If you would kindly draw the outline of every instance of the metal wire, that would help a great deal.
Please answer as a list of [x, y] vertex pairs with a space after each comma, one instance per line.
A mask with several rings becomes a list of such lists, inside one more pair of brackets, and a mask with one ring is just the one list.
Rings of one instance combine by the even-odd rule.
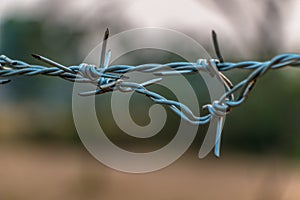
[[[106, 45], [103, 45], [101, 56], [101, 67], [96, 66], [83, 63], [77, 66], [71, 66], [67, 67], [42, 56], [33, 54], [33, 57], [52, 66], [48, 67], [37, 65], [31, 65], [19, 60], [13, 60], [3, 55], [0, 56], [0, 77], [7, 77], [23, 75], [28, 76], [38, 75], [55, 76], [73, 82], [87, 83], [94, 84], [98, 88], [94, 91], [88, 91], [79, 94], [84, 96], [101, 94], [118, 90], [122, 92], [131, 92], [135, 91], [148, 97], [155, 103], [168, 106], [172, 111], [180, 117], [191, 124], [200, 125], [208, 123], [215, 117], [218, 121], [218, 127], [216, 136], [215, 155], [220, 157], [220, 139], [224, 116], [233, 108], [240, 105], [246, 100], [257, 80], [265, 74], [268, 70], [282, 68], [287, 66], [300, 67], [300, 54], [283, 54], [276, 56], [270, 60], [265, 62], [251, 61], [246, 61], [234, 63], [230, 62], [223, 62], [217, 42], [215, 33], [213, 33], [215, 47], [218, 57], [222, 59], [221, 61], [214, 59], [210, 60], [200, 59], [195, 63], [187, 62], [175, 62], [164, 64], [144, 64], [136, 66], [124, 65], [108, 65], [110, 56], [110, 51], [106, 52]], [[216, 76], [219, 81], [223, 84], [226, 90], [225, 94], [219, 99], [210, 104], [204, 105], [203, 108], [208, 110], [208, 114], [201, 116], [197, 116], [185, 105], [179, 102], [167, 99], [161, 95], [146, 89], [146, 87], [161, 81], [164, 76], [192, 74], [201, 71], [208, 72], [212, 77]], [[222, 72], [235, 69], [245, 69], [251, 72], [245, 79], [234, 85], [231, 82]], [[125, 74], [130, 72], [135, 72], [148, 73], [158, 77], [143, 83], [130, 82]], [[4, 84], [11, 81], [7, 79], [0, 80], [0, 84]], [[108, 30], [105, 35], [104, 40], [106, 41], [108, 37]]]

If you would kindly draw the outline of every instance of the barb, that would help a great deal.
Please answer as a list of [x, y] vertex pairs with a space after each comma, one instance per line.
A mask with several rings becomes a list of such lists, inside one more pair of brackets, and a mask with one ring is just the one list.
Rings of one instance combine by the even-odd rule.
[[215, 31], [213, 29], [212, 31], [212, 35], [213, 43], [215, 51], [216, 54], [220, 62], [223, 63], [224, 61], [222, 56], [221, 53], [218, 42], [217, 37], [217, 35]]
[[106, 48], [109, 35], [109, 29], [107, 28], [105, 32], [103, 40], [101, 53], [100, 60], [100, 67], [104, 67], [105, 61]]
[[[97, 90], [80, 93], [83, 96], [87, 96], [106, 93], [116, 90], [123, 92], [130, 92], [134, 91], [144, 95], [149, 98], [155, 103], [168, 106], [172, 111], [180, 117], [191, 124], [199, 125], [208, 123], [214, 118], [218, 119], [218, 126], [216, 135], [215, 154], [218, 158], [220, 155], [220, 149], [221, 131], [224, 117], [232, 108], [240, 105], [245, 102], [251, 91], [259, 78], [263, 76], [267, 71], [282, 68], [287, 66], [296, 67], [300, 67], [300, 54], [283, 54], [276, 56], [269, 61], [262, 62], [254, 61], [246, 61], [234, 63], [230, 62], [224, 62], [218, 45], [216, 33], [212, 32], [214, 47], [219, 60], [209, 60], [199, 59], [196, 63], [186, 62], [175, 62], [164, 64], [144, 64], [136, 66], [124, 65], [113, 65], [109, 66], [110, 50], [106, 51], [106, 45], [109, 33], [108, 28], [104, 36], [102, 50], [100, 58], [100, 67], [83, 63], [77, 66], [71, 66], [67, 67], [42, 56], [36, 54], [32, 54], [33, 57], [52, 66], [48, 67], [37, 65], [31, 65], [19, 60], [13, 60], [3, 55], [0, 56], [0, 77], [44, 75], [49, 76], [56, 76], [72, 82], [89, 83], [97, 86]], [[147, 89], [146, 87], [161, 81], [164, 76], [196, 73], [200, 71], [208, 72], [212, 76], [217, 76], [217, 78], [224, 86], [227, 92], [218, 100], [210, 104], [205, 105], [201, 108], [208, 110], [208, 114], [201, 116], [195, 116], [193, 112], [185, 105], [179, 102], [167, 99], [161, 95]], [[235, 69], [242, 69], [249, 70], [250, 74], [243, 80], [234, 85], [222, 72]], [[159, 77], [142, 83], [131, 82], [124, 74], [129, 72], [139, 72], [152, 74]], [[11, 81], [6, 79], [0, 80], [0, 84], [4, 84]]]

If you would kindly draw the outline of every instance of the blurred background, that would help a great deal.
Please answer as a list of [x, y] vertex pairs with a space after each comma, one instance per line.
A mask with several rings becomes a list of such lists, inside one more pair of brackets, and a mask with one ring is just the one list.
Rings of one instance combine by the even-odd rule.
[[[300, 69], [286, 68], [267, 73], [257, 84], [246, 103], [232, 111], [227, 118], [223, 132], [221, 158], [217, 160], [212, 154], [201, 160], [196, 157], [208, 126], [200, 126], [197, 137], [187, 153], [171, 166], [156, 172], [138, 175], [121, 173], [106, 167], [92, 157], [83, 146], [77, 134], [72, 116], [72, 84], [58, 78], [36, 76], [32, 77], [14, 77], [10, 84], [0, 86], [0, 101], [1, 105], [0, 120], [0, 199], [10, 200], [23, 199], [113, 199], [146, 199], [169, 200], [228, 199], [267, 200], [300, 199], [300, 130], [299, 121], [300, 105]], [[31, 52], [44, 55], [66, 65], [76, 65], [82, 62], [87, 54], [102, 40], [104, 31], [108, 27], [113, 35], [129, 29], [153, 26], [177, 30], [197, 40], [214, 57], [210, 33], [212, 29], [216, 30], [225, 61], [266, 60], [280, 53], [291, 52], [300, 52], [300, 34], [299, 17], [300, 1], [296, 0], [251, 0], [244, 1], [232, 0], [228, 1], [214, 0], [210, 1], [198, 0], [175, 1], [143, 0], [138, 1], [128, 0], [82, 0], [78, 1], [66, 0], [0, 0], [0, 54], [30, 63], [42, 64], [31, 58]], [[110, 130], [109, 138], [122, 147], [139, 151], [147, 151], [159, 148], [171, 140], [177, 127], [178, 117], [168, 110], [168, 120], [163, 131], [156, 136], [143, 142], [123, 134], [112, 119], [108, 104], [110, 94], [97, 97], [98, 114], [107, 116], [101, 123]], [[181, 60], [179, 56], [166, 52], [150, 50], [129, 53], [125, 59], [121, 57], [113, 63], [136, 65], [151, 62], [163, 63]], [[145, 97], [134, 94], [131, 108], [133, 119], [140, 125], [149, 123], [148, 110], [153, 103]], [[210, 101], [204, 82], [200, 87], [197, 82], [195, 86], [201, 105]], [[247, 73], [239, 69], [225, 73], [235, 81], [241, 80]], [[154, 87], [158, 91], [163, 92], [169, 97], [175, 97], [170, 92]]]

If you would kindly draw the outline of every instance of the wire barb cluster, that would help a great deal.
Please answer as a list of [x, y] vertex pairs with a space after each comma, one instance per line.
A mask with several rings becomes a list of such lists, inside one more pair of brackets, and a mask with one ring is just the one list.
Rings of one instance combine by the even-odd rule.
[[[220, 51], [217, 39], [217, 35], [213, 30], [212, 34], [213, 42], [218, 59], [206, 60], [201, 58], [194, 63], [188, 62], [175, 62], [164, 64], [144, 64], [136, 66], [122, 65], [109, 65], [111, 50], [106, 51], [106, 46], [109, 33], [108, 28], [104, 36], [99, 67], [92, 65], [83, 63], [77, 66], [71, 66], [67, 67], [40, 55], [32, 54], [33, 57], [52, 66], [48, 67], [37, 65], [31, 65], [19, 60], [13, 60], [3, 55], [0, 56], [0, 77], [8, 77], [22, 75], [30, 76], [39, 75], [56, 76], [72, 82], [89, 83], [96, 86], [97, 90], [80, 93], [80, 95], [85, 96], [101, 94], [117, 90], [123, 92], [131, 92], [135, 91], [148, 97], [155, 103], [168, 106], [177, 115], [186, 121], [192, 124], [199, 125], [208, 123], [214, 118], [218, 120], [218, 124], [215, 143], [215, 156], [220, 157], [220, 140], [224, 117], [234, 107], [241, 105], [247, 98], [258, 79], [271, 69], [277, 69], [288, 66], [300, 67], [300, 54], [282, 54], [275, 57], [269, 61], [262, 62], [252, 61], [246, 61], [234, 63], [224, 61]], [[161, 95], [147, 89], [147, 86], [157, 83], [165, 76], [188, 74], [198, 73], [198, 71], [203, 71], [209, 73], [212, 77], [216, 77], [225, 87], [226, 93], [219, 99], [210, 104], [204, 105], [203, 108], [208, 110], [208, 114], [201, 116], [195, 116], [193, 112], [185, 105], [179, 102], [167, 99]], [[251, 72], [245, 79], [234, 85], [222, 72], [233, 69], [245, 69]], [[130, 72], [139, 72], [152, 74], [157, 77], [142, 83], [131, 82], [125, 74]], [[11, 81], [7, 79], [1, 79], [0, 84], [5, 84]]]

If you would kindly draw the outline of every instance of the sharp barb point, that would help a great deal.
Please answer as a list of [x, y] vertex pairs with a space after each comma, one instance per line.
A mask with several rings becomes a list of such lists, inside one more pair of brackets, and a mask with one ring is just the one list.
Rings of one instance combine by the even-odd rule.
[[216, 36], [216, 34], [215, 30], [212, 30], [212, 35]]
[[40, 60], [41, 60], [41, 56], [37, 54], [31, 54], [33, 58]]
[[105, 32], [104, 39], [105, 40], [107, 40], [109, 36], [109, 29], [107, 28]]
[[4, 80], [0, 80], [0, 84], [6, 84], [12, 81], [8, 79]]

